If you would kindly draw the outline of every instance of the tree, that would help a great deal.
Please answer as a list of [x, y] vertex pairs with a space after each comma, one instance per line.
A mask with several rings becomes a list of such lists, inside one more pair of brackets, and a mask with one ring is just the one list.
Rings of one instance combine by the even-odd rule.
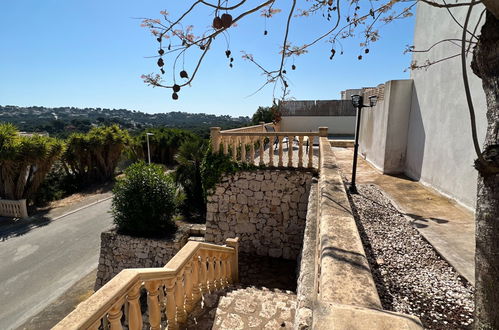
[[12, 124], [0, 124], [0, 198], [16, 200], [23, 199], [31, 199], [41, 184], [54, 163], [64, 150], [64, 146], [63, 142], [56, 139], [40, 135], [22, 136]]
[[71, 135], [67, 141], [67, 147], [63, 157], [67, 172], [79, 179], [81, 183], [105, 182], [113, 178], [116, 166], [125, 147], [129, 144], [130, 138], [128, 132], [119, 128], [117, 125], [105, 127], [94, 127], [87, 133], [76, 133]]
[[270, 107], [259, 107], [252, 117], [252, 124], [255, 125], [260, 124], [258, 123], [263, 122], [267, 123], [272, 122], [276, 123], [280, 121], [281, 119], [281, 114], [279, 110], [279, 105], [275, 104]]
[[178, 165], [174, 173], [175, 181], [183, 187], [186, 197], [184, 210], [184, 214], [196, 220], [200, 220], [204, 222], [206, 214], [206, 205], [204, 196], [203, 183], [201, 175], [201, 165], [206, 152], [206, 146], [203, 140], [194, 137], [193, 139], [185, 141], [180, 147], [175, 157]]
[[[290, 67], [285, 60], [308, 53], [311, 46], [322, 40], [330, 42], [332, 47], [329, 55], [332, 60], [336, 53], [341, 52], [341, 39], [353, 36], [360, 31], [365, 37], [365, 41], [361, 45], [361, 49], [367, 54], [371, 43], [379, 39], [377, 26], [411, 15], [411, 8], [419, 2], [425, 5], [446, 9], [457, 7], [469, 8], [466, 20], [462, 23], [461, 56], [463, 67], [463, 77], [470, 115], [474, 147], [477, 157], [475, 166], [479, 174], [476, 213], [476, 266], [475, 329], [499, 329], [499, 312], [496, 307], [499, 303], [499, 287], [496, 283], [499, 275], [499, 162], [499, 0], [463, 0], [449, 3], [444, 0], [385, 0], [376, 2], [357, 0], [316, 0], [299, 2], [306, 8], [301, 10], [297, 8], [298, 0], [293, 0], [282, 4], [286, 7], [287, 15], [279, 56], [280, 60], [277, 68], [273, 69], [266, 68], [251, 54], [244, 54], [244, 58], [253, 63], [266, 77], [265, 85], [270, 83], [282, 86], [282, 99], [288, 95], [288, 88], [286, 69]], [[173, 89], [172, 98], [177, 100], [179, 91], [184, 87], [192, 83], [207, 53], [218, 35], [227, 35], [234, 25], [257, 13], [269, 18], [282, 11], [275, 7], [277, 0], [262, 0], [256, 3], [247, 4], [245, 0], [220, 2], [214, 4], [204, 0], [194, 0], [189, 8], [178, 18], [170, 18], [166, 11], [161, 11], [162, 19], [145, 19], [142, 24], [151, 30], [159, 44], [157, 64], [161, 74], [151, 74], [143, 76], [144, 81], [152, 86]], [[473, 45], [471, 69], [481, 79], [487, 100], [487, 116], [488, 126], [482, 152], [477, 139], [474, 111], [467, 80], [466, 65], [466, 57]], [[294, 46], [289, 40], [289, 29], [295, 16], [307, 17], [316, 14], [323, 14], [325, 18], [325, 32], [317, 35], [304, 45]], [[207, 22], [210, 27], [200, 36], [196, 36], [189, 22], [189, 15], [203, 8], [213, 10], [213, 22]], [[468, 29], [469, 19], [474, 6], [479, 3], [485, 5], [485, 21], [478, 36], [476, 30]], [[189, 73], [183, 67], [179, 73], [183, 82], [176, 83], [177, 61], [184, 58], [186, 53], [195, 49], [201, 50]], [[165, 60], [169, 56], [173, 57], [172, 61], [174, 74], [172, 82], [163, 79]], [[394, 6], [399, 3], [408, 6], [394, 12]], [[231, 50], [227, 49], [226, 56], [232, 61]], [[165, 47], [166, 39], [171, 46]], [[293, 63], [291, 69], [296, 69]]]

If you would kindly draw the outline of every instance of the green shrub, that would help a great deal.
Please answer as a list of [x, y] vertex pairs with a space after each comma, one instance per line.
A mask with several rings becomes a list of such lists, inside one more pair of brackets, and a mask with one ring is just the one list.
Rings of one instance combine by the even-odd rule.
[[234, 162], [229, 154], [225, 156], [221, 151], [218, 153], [212, 153], [211, 147], [209, 147], [205, 154], [205, 156], [201, 165], [201, 175], [203, 179], [203, 187], [205, 195], [209, 194], [209, 191], [214, 188], [216, 184], [220, 182], [222, 175], [236, 173], [237, 171], [259, 169], [259, 166], [247, 163], [238, 162]]
[[73, 176], [67, 174], [60, 161], [56, 161], [35, 194], [33, 198], [35, 205], [43, 206], [52, 201], [58, 200], [68, 196], [73, 193], [77, 192], [80, 188], [80, 186]]
[[113, 190], [112, 213], [119, 232], [132, 236], [147, 237], [162, 237], [169, 236], [176, 231], [176, 227], [172, 219], [177, 207], [176, 203], [179, 197], [176, 187], [171, 177], [166, 174], [160, 166], [154, 164], [148, 165], [143, 162], [139, 162], [128, 167], [123, 178], [118, 180]]

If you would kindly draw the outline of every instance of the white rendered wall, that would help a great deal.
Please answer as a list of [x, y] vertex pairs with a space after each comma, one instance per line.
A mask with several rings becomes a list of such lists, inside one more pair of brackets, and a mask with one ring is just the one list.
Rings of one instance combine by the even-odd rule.
[[280, 123], [281, 125], [280, 130], [283, 131], [306, 132], [311, 131], [318, 131], [318, 127], [328, 127], [329, 134], [352, 135], [353, 137], [355, 130], [355, 116], [283, 116]]
[[[371, 108], [367, 107], [362, 109], [361, 123], [359, 139], [359, 149], [361, 154], [371, 163], [376, 167], [386, 173], [403, 173], [405, 169], [405, 157], [407, 142], [407, 136], [409, 115], [411, 106], [412, 90], [412, 80], [393, 80], [385, 83], [384, 98], [379, 100], [376, 106]], [[365, 99], [364, 103], [369, 102]]]
[[[472, 143], [470, 123], [462, 79], [459, 57], [430, 66], [427, 70], [416, 70], [411, 73], [414, 85], [407, 141], [406, 162], [406, 174], [411, 177], [431, 186], [471, 208], [475, 208], [477, 172], [472, 168], [475, 157]], [[447, 38], [461, 38], [462, 31], [452, 19], [445, 9], [438, 9], [419, 2], [417, 11], [414, 44], [417, 49], [426, 49], [438, 41]], [[479, 140], [482, 145], [484, 139], [486, 123], [486, 109], [485, 96], [479, 79], [468, 69], [469, 78], [476, 112]], [[422, 64], [427, 60], [438, 60], [459, 53], [460, 47], [447, 42], [436, 46], [429, 53], [414, 53], [413, 59]], [[467, 7], [450, 9], [458, 21], [464, 22]], [[475, 7], [471, 26], [473, 27], [484, 6]]]

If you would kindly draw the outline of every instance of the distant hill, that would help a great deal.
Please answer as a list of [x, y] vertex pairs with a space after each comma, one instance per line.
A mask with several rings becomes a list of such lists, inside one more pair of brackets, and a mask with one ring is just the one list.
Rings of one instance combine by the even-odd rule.
[[250, 117], [233, 117], [226, 115], [220, 116], [202, 113], [195, 113], [175, 112], [150, 114], [133, 110], [119, 109], [85, 108], [66, 107], [50, 108], [34, 106], [30, 107], [7, 106], [0, 106], [0, 122], [10, 122], [17, 126], [21, 131], [38, 132], [46, 132], [54, 136], [64, 137], [73, 132], [85, 132], [95, 125], [117, 124], [132, 131], [138, 131], [148, 127], [156, 127], [161, 126], [191, 130], [204, 137], [209, 136], [209, 128], [216, 126], [226, 129], [250, 125]]

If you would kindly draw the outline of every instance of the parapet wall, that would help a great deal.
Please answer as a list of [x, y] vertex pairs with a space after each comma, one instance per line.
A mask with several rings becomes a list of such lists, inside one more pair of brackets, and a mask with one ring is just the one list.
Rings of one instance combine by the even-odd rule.
[[221, 181], [214, 190], [213, 194], [208, 197], [205, 241], [222, 245], [226, 238], [235, 237], [240, 237], [240, 251], [246, 253], [295, 260], [300, 253], [303, 238], [309, 193], [313, 175], [311, 172], [292, 170], [259, 170], [255, 171], [245, 171], [223, 177]]
[[122, 270], [128, 268], [140, 268], [161, 267], [165, 266], [168, 262], [187, 242], [189, 237], [188, 229], [180, 227], [174, 237], [170, 239], [154, 239], [133, 237], [116, 233], [116, 231], [109, 231], [101, 233], [101, 247], [95, 290], [97, 290], [118, 274]]

